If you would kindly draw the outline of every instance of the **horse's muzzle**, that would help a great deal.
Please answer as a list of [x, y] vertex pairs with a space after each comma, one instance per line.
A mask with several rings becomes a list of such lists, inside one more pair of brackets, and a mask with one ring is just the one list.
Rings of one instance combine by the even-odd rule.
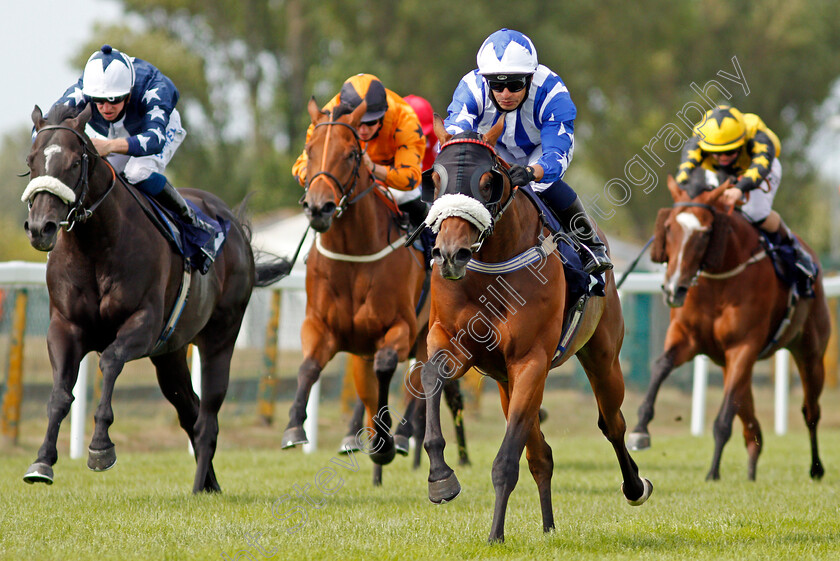
[[59, 225], [53, 220], [37, 221], [30, 218], [24, 222], [24, 228], [27, 233], [30, 243], [35, 249], [42, 251], [51, 251], [54, 247], [56, 242], [59, 229]]
[[466, 275], [466, 267], [472, 256], [472, 250], [462, 247], [449, 250], [445, 248], [435, 247], [432, 251], [432, 257], [442, 277], [448, 280], [460, 280]]
[[688, 287], [682, 286], [669, 287], [663, 284], [662, 288], [664, 295], [664, 300], [667, 305], [672, 308], [678, 308], [683, 306], [688, 292]]
[[335, 202], [329, 201], [321, 205], [311, 204], [307, 202], [303, 202], [303, 207], [304, 213], [309, 221], [311, 227], [318, 233], [325, 233], [330, 227], [337, 208]]

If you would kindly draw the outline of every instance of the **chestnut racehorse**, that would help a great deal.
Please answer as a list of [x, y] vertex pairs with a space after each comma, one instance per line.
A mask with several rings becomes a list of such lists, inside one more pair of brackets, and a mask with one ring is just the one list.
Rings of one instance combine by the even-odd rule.
[[[32, 247], [49, 253], [46, 278], [50, 301], [50, 320], [47, 342], [53, 373], [53, 386], [48, 405], [48, 428], [37, 458], [24, 477], [24, 481], [52, 484], [57, 454], [56, 445], [60, 424], [70, 409], [81, 360], [92, 350], [100, 353], [99, 366], [103, 375], [101, 398], [95, 414], [95, 428], [89, 449], [88, 467], [96, 472], [111, 469], [117, 458], [108, 430], [114, 419], [111, 400], [116, 380], [126, 362], [148, 356], [154, 365], [163, 395], [176, 407], [180, 423], [195, 449], [196, 468], [193, 492], [220, 490], [213, 467], [218, 431], [218, 414], [228, 387], [231, 358], [244, 313], [254, 286], [265, 286], [288, 273], [288, 266], [254, 264], [249, 231], [243, 217], [237, 218], [217, 196], [191, 188], [182, 192], [207, 215], [230, 222], [227, 238], [212, 267], [205, 276], [191, 271], [146, 215], [151, 205], [117, 177], [112, 167], [99, 155], [84, 131], [92, 113], [90, 103], [77, 117], [73, 108], [54, 107], [46, 121], [37, 105], [32, 114], [36, 135], [27, 161], [32, 179], [23, 194], [31, 206], [25, 226]], [[195, 343], [201, 354], [201, 400], [193, 390], [187, 359], [188, 343]]]
[[422, 368], [422, 381], [428, 403], [425, 445], [430, 461], [429, 498], [434, 503], [450, 502], [461, 492], [460, 483], [444, 458], [444, 442], [440, 421], [440, 389], [444, 379], [461, 377], [472, 365], [497, 381], [507, 424], [504, 439], [492, 467], [492, 477], [496, 498], [489, 541], [503, 541], [505, 514], [509, 497], [518, 480], [520, 458], [524, 450], [538, 489], [544, 532], [554, 528], [550, 486], [553, 469], [552, 452], [541, 431], [538, 417], [548, 371], [575, 354], [586, 372], [598, 403], [598, 425], [614, 449], [623, 478], [623, 492], [630, 505], [640, 505], [648, 499], [653, 488], [649, 481], [639, 477], [638, 469], [623, 443], [626, 426], [620, 407], [624, 397], [624, 381], [618, 358], [625, 328], [612, 272], [606, 274], [606, 297], [593, 297], [589, 302], [578, 330], [565, 344], [566, 350], [555, 362], [554, 358], [563, 328], [563, 319], [571, 307], [561, 259], [547, 255], [537, 274], [527, 267], [497, 276], [468, 270], [471, 260], [495, 265], [545, 246], [544, 231], [535, 205], [523, 195], [516, 198], [504, 165], [492, 149], [505, 124], [502, 118], [483, 137], [473, 132], [448, 135], [439, 116], [435, 116], [435, 132], [443, 144], [434, 167], [423, 174], [426, 198], [435, 200], [426, 223], [438, 233], [434, 251], [428, 360]]
[[[338, 108], [331, 114], [323, 113], [313, 98], [307, 106], [314, 129], [305, 147], [308, 157], [306, 192], [302, 199], [304, 211], [318, 236], [307, 261], [306, 283], [307, 303], [301, 334], [304, 359], [298, 373], [298, 386], [282, 442], [285, 449], [308, 441], [303, 426], [310, 391], [325, 365], [340, 351], [355, 354], [353, 373], [356, 390], [367, 412], [369, 442], [356, 441], [378, 466], [391, 462], [395, 454], [394, 438], [390, 434], [391, 416], [388, 404], [388, 389], [397, 364], [415, 354], [421, 363], [425, 358], [425, 335], [427, 331], [428, 302], [418, 318], [417, 307], [421, 300], [426, 272], [421, 251], [403, 247], [405, 239], [383, 197], [383, 193], [361, 164], [363, 147], [356, 130], [366, 109], [365, 102], [349, 113], [339, 114]], [[411, 436], [409, 420], [401, 419], [403, 434]], [[353, 447], [346, 439], [341, 446]], [[398, 450], [407, 454], [407, 445]], [[380, 483], [375, 472], [374, 483]]]
[[810, 477], [818, 479], [824, 475], [824, 468], [818, 454], [817, 425], [820, 418], [819, 398], [824, 384], [824, 357], [831, 328], [821, 275], [814, 281], [814, 298], [801, 298], [793, 305], [791, 288], [779, 279], [760, 241], [758, 231], [741, 214], [723, 206], [719, 199], [725, 189], [732, 185], [728, 181], [713, 190], [704, 191], [692, 198], [669, 177], [668, 186], [674, 201], [673, 208], [660, 210], [651, 257], [655, 261], [668, 263], [663, 288], [666, 303], [671, 306], [670, 324], [665, 337], [664, 352], [654, 363], [649, 387], [638, 412], [639, 422], [627, 440], [632, 449], [650, 448], [649, 423], [654, 415], [654, 402], [661, 384], [673, 369], [702, 353], [723, 368], [723, 402], [714, 423], [715, 452], [706, 480], [719, 480], [722, 449], [731, 436], [734, 417], [738, 416], [743, 424], [743, 435], [748, 457], [747, 472], [749, 480], [755, 480], [757, 462], [763, 443], [761, 429], [755, 414], [752, 390], [752, 376], [754, 363], [783, 348], [790, 350], [798, 368], [803, 388], [803, 415], [810, 435], [811, 453]]

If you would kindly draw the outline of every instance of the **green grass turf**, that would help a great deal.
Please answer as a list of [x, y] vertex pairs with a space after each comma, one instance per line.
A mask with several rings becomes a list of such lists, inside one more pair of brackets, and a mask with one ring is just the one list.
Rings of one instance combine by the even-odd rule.
[[[428, 461], [424, 454], [420, 470], [412, 471], [409, 459], [399, 457], [385, 469], [383, 487], [371, 487], [371, 462], [358, 452], [358, 471], [347, 470], [350, 460], [334, 453], [344, 426], [334, 404], [322, 404], [321, 447], [315, 454], [279, 450], [280, 428], [255, 428], [251, 419], [223, 419], [215, 465], [223, 494], [191, 496], [194, 462], [169, 412], [146, 418], [120, 418], [119, 403], [112, 432], [119, 460], [110, 472], [90, 473], [83, 460], [68, 460], [62, 439], [54, 486], [24, 484], [20, 478], [35, 456], [45, 421], [26, 422], [20, 445], [4, 448], [0, 460], [0, 560], [54, 560], [357, 559], [616, 559], [649, 560], [840, 559], [840, 426], [829, 400], [836, 398], [837, 389], [823, 397], [826, 420], [820, 434], [821, 453], [827, 472], [823, 482], [813, 483], [808, 476], [810, 450], [794, 393], [788, 435], [773, 435], [772, 415], [760, 412], [766, 440], [755, 483], [746, 481], [746, 459], [738, 420], [724, 455], [720, 482], [704, 482], [714, 445], [708, 429], [702, 438], [687, 434], [688, 395], [665, 391], [652, 430], [653, 450], [632, 453], [642, 472], [656, 486], [649, 502], [639, 508], [627, 505], [619, 491], [620, 475], [612, 448], [595, 427], [596, 410], [590, 393], [554, 391], [545, 400], [551, 414], [543, 428], [554, 452], [553, 505], [557, 530], [543, 534], [536, 489], [523, 456], [519, 482], [508, 505], [505, 544], [487, 545], [494, 498], [489, 471], [505, 428], [495, 396], [484, 394], [480, 410], [466, 416], [471, 466], [457, 467], [454, 445], [447, 446], [447, 456], [464, 489], [454, 502], [439, 507], [428, 502], [426, 484]], [[336, 474], [329, 484], [335, 491], [328, 496], [316, 489], [318, 474], [330, 466]], [[639, 396], [629, 396], [623, 410], [631, 426]], [[288, 404], [279, 404], [277, 421], [283, 426]], [[305, 487], [315, 505], [294, 495]], [[758, 394], [757, 404], [772, 402], [772, 393]], [[257, 535], [264, 553], [248, 543]], [[720, 396], [709, 396], [712, 413]]]

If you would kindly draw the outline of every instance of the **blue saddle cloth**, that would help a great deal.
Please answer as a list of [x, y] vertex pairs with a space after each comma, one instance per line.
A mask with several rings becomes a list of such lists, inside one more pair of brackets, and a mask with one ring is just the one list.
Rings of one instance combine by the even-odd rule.
[[530, 185], [519, 188], [526, 195], [536, 207], [543, 223], [552, 234], [564, 233], [559, 239], [558, 247], [564, 266], [566, 281], [572, 297], [572, 301], [576, 301], [580, 296], [587, 295], [604, 296], [605, 281], [603, 275], [589, 275], [583, 269], [582, 262], [578, 253], [571, 243], [569, 235], [565, 232], [556, 216], [536, 193], [532, 189]]
[[213, 234], [191, 226], [183, 221], [179, 215], [161, 205], [152, 196], [142, 193], [150, 202], [153, 209], [169, 233], [169, 240], [178, 252], [194, 268], [205, 274], [225, 242], [230, 228], [230, 222], [222, 218], [211, 218], [203, 212], [191, 201], [185, 199], [187, 203], [193, 210], [198, 218], [213, 226], [214, 230]]
[[815, 263], [811, 278], [796, 264], [798, 263], [796, 250], [791, 244], [782, 244], [778, 233], [771, 234], [758, 229], [764, 247], [773, 264], [776, 275], [785, 285], [794, 287], [799, 295], [808, 298], [814, 296], [813, 285], [813, 278], [816, 278], [819, 272], [819, 266]]

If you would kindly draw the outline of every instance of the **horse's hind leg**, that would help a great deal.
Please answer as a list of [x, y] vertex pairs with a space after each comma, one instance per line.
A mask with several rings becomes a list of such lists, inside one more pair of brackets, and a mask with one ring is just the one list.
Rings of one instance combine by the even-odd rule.
[[648, 388], [641, 404], [638, 409], [638, 421], [636, 426], [628, 436], [627, 445], [630, 450], [643, 450], [651, 448], [651, 441], [648, 426], [654, 415], [654, 405], [661, 385], [672, 371], [695, 356], [696, 352], [683, 337], [680, 330], [676, 328], [670, 329], [666, 339], [666, 350], [654, 363]]
[[355, 452], [360, 450], [358, 443], [357, 436], [359, 432], [363, 427], [364, 423], [365, 406], [361, 399], [357, 399], [351, 419], [348, 425], [348, 432], [341, 442], [338, 450], [339, 454], [347, 454], [351, 452]]
[[810, 474], [811, 478], [818, 480], [823, 477], [825, 470], [818, 453], [817, 428], [821, 415], [819, 400], [824, 385], [825, 371], [822, 353], [813, 353], [807, 356], [797, 350], [793, 350], [792, 355], [799, 371], [803, 389], [803, 401], [802, 412], [809, 434], [811, 449], [811, 463]]
[[194, 481], [193, 492], [220, 492], [221, 490], [216, 478], [212, 463], [215, 454], [219, 429], [218, 414], [227, 392], [229, 381], [230, 364], [234, 346], [232, 342], [219, 349], [210, 350], [208, 344], [200, 345], [202, 352], [202, 365], [201, 396], [198, 414], [194, 428], [194, 445], [196, 461], [196, 472]]
[[624, 442], [626, 423], [620, 408], [624, 398], [624, 383], [618, 355], [620, 346], [610, 342], [611, 337], [604, 328], [605, 321], [602, 317], [601, 324], [585, 347], [577, 355], [587, 375], [598, 405], [599, 413], [598, 426], [613, 447], [619, 463], [623, 478], [622, 491], [629, 504], [636, 506], [643, 504], [649, 497], [652, 491], [652, 485], [649, 480], [640, 478], [637, 465], [629, 454]]
[[71, 327], [65, 328], [59, 327], [60, 319], [54, 319], [49, 327], [48, 345], [53, 371], [53, 385], [47, 407], [48, 415], [48, 424], [44, 440], [38, 452], [37, 458], [29, 468], [23, 478], [28, 483], [42, 482], [51, 485], [53, 481], [53, 466], [57, 461], [58, 456], [56, 446], [60, 425], [70, 410], [73, 399], [72, 391], [78, 376], [79, 366], [83, 352], [75, 342], [75, 338], [71, 337], [73, 331]]
[[[176, 409], [180, 425], [187, 435], [195, 450], [194, 428], [198, 417], [199, 407], [199, 399], [193, 390], [190, 371], [187, 363], [186, 347], [169, 354], [151, 357], [151, 360], [155, 367], [159, 385], [164, 396]], [[199, 351], [195, 348], [194, 353]]]
[[[713, 426], [715, 448], [711, 466], [706, 478], [707, 481], [719, 480], [722, 451], [731, 436], [734, 417], [740, 410], [743, 404], [750, 400], [752, 369], [758, 353], [747, 347], [739, 347], [727, 351], [725, 356], [724, 383], [724, 399]], [[756, 430], [761, 432], [755, 420]]]
[[456, 434], [456, 440], [458, 449], [459, 465], [470, 465], [469, 457], [467, 453], [464, 424], [463, 411], [464, 410], [463, 397], [460, 388], [460, 384], [458, 380], [449, 380], [444, 385], [444, 397], [453, 417], [453, 422]]
[[748, 467], [747, 472], [749, 480], [754, 481], [756, 477], [757, 462], [763, 446], [763, 439], [761, 429], [755, 414], [754, 402], [751, 389], [744, 394], [737, 413], [743, 424], [743, 434], [748, 460]]

